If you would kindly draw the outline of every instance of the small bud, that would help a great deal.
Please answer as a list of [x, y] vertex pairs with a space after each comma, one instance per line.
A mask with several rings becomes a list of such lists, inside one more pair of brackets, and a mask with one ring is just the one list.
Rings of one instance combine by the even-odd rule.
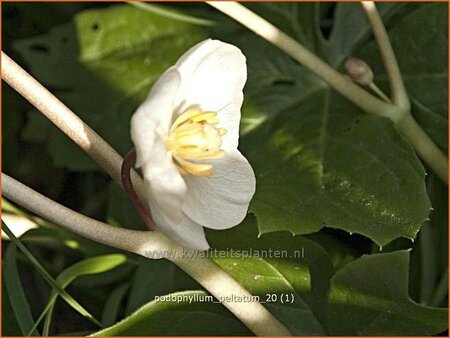
[[362, 85], [370, 85], [373, 81], [374, 76], [372, 71], [370, 67], [366, 62], [362, 60], [357, 58], [351, 57], [346, 60], [345, 65], [346, 70], [349, 77], [355, 82]]

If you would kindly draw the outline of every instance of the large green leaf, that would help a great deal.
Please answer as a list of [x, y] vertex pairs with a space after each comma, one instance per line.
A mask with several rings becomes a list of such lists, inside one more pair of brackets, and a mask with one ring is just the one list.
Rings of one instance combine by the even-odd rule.
[[365, 256], [348, 264], [331, 279], [331, 289], [329, 299], [329, 325], [332, 335], [387, 335], [391, 336], [402, 335], [416, 336], [437, 334], [446, 330], [448, 326], [448, 313], [447, 309], [430, 308], [413, 302], [408, 296], [408, 277], [409, 255], [408, 251], [399, 251], [390, 253]]
[[[253, 166], [257, 177], [257, 191], [249, 209], [257, 216], [260, 233], [288, 230], [295, 234], [304, 234], [317, 231], [325, 226], [342, 229], [352, 233], [363, 234], [382, 246], [399, 237], [415, 238], [422, 223], [427, 219], [430, 206], [424, 183], [425, 172], [412, 147], [398, 132], [392, 122], [380, 117], [366, 115], [301, 66], [251, 33], [236, 35], [221, 34], [242, 48], [248, 59], [249, 69], [249, 82], [242, 124], [245, 135], [241, 139], [241, 147]], [[331, 59], [343, 61], [356, 48], [366, 48], [369, 29], [366, 20], [360, 20], [361, 12], [357, 4], [339, 4], [334, 24], [337, 29], [332, 33], [329, 43], [322, 40], [323, 46], [317, 46], [318, 51], [330, 45], [338, 46], [341, 39], [339, 52]], [[342, 21], [356, 22], [365, 33], [348, 36], [350, 31]], [[391, 16], [399, 11], [395, 6], [387, 6], [382, 10]], [[311, 24], [311, 20], [306, 20], [306, 25]]]
[[214, 260], [249, 291], [252, 295], [259, 296], [259, 300], [282, 322], [287, 326], [294, 335], [322, 335], [326, 333], [326, 297], [329, 285], [329, 281], [334, 272], [331, 260], [323, 249], [314, 243], [300, 236], [293, 236], [286, 232], [273, 233], [259, 236], [254, 216], [249, 216], [240, 226], [226, 231], [208, 231], [207, 237], [213, 248]]
[[215, 335], [225, 335], [229, 336], [238, 335], [246, 336], [251, 335], [250, 331], [227, 311], [221, 305], [213, 303], [213, 300], [205, 297], [212, 297], [202, 291], [185, 291], [166, 295], [174, 298], [162, 301], [155, 301], [148, 303], [120, 322], [108, 328], [94, 334], [94, 336], [151, 336], [156, 335], [179, 336], [189, 336], [200, 335], [204, 336]]
[[[15, 47], [29, 67], [33, 75], [47, 86], [54, 88], [53, 92], [121, 153], [128, 151], [131, 147], [129, 132], [129, 122], [132, 113], [139, 103], [144, 100], [153, 82], [161, 75], [163, 71], [172, 65], [182, 53], [201, 39], [203, 35], [196, 26], [163, 17], [131, 6], [121, 5], [98, 10], [85, 11], [75, 17], [75, 22], [53, 27], [47, 34], [16, 42]], [[52, 126], [48, 143], [48, 147], [56, 165], [78, 170], [96, 170], [100, 168], [58, 130]], [[42, 124], [35, 123], [28, 127], [27, 134], [40, 134], [40, 128], [29, 129]], [[31, 121], [36, 121], [36, 117], [31, 117]], [[32, 111], [31, 116], [39, 113]]]
[[[412, 105], [412, 110], [415, 117], [432, 139], [444, 150], [448, 149], [448, 140], [447, 135], [448, 125], [448, 7], [443, 3], [431, 3], [420, 7], [397, 21], [389, 31], [389, 36], [396, 54], [402, 74]], [[376, 80], [383, 88], [387, 88], [387, 79], [378, 56], [375, 44], [373, 43], [358, 52], [362, 58], [366, 59], [373, 68], [376, 75]]]
[[[425, 173], [412, 148], [398, 133], [390, 121], [376, 117], [355, 114], [359, 111], [326, 89], [316, 92], [300, 102], [300, 106], [285, 111], [274, 119], [271, 126], [272, 134], [266, 137], [266, 145], [248, 155], [257, 175], [257, 192], [251, 204], [251, 211], [255, 213], [258, 219], [259, 228], [262, 233], [279, 230], [289, 230], [297, 235], [316, 231], [325, 225], [367, 235], [381, 246], [400, 236], [414, 238], [423, 221], [427, 218], [430, 206], [423, 182]], [[352, 110], [355, 115], [350, 118]]]

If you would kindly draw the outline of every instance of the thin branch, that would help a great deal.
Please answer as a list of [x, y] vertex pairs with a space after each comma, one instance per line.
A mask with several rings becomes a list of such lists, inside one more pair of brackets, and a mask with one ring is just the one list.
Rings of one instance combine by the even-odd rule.
[[[180, 246], [157, 231], [138, 231], [115, 227], [89, 218], [63, 206], [53, 201], [15, 180], [2, 172], [2, 192], [4, 196], [27, 209], [59, 225], [68, 230], [100, 243], [141, 255], [147, 258], [166, 258], [172, 261], [196, 280], [225, 306], [245, 325], [257, 335], [266, 336], [292, 335], [287, 328], [281, 323], [260, 303], [256, 300], [252, 300], [252, 295], [242, 286], [210, 259], [204, 257], [201, 252], [184, 248]], [[238, 302], [232, 301], [230, 296], [241, 297], [249, 302]]]
[[[123, 159], [113, 148], [66, 106], [2, 51], [2, 77], [8, 84], [25, 98], [71, 139], [92, 158], [121, 186], [121, 174], [120, 169]], [[133, 169], [132, 173], [133, 185], [142, 201], [145, 201], [145, 195], [142, 180]]]
[[209, 1], [208, 4], [229, 16], [276, 46], [324, 80], [337, 91], [366, 112], [387, 117], [395, 121], [401, 118], [403, 114], [396, 106], [379, 99], [369, 93], [357, 85], [323, 61], [298, 42], [264, 19], [237, 2], [229, 1]]
[[89, 218], [59, 204], [35, 191], [7, 175], [2, 172], [2, 192], [3, 196], [44, 218], [57, 224], [64, 228], [77, 234], [103, 244], [139, 254], [146, 250], [158, 250], [165, 249], [168, 240], [160, 232], [140, 231], [136, 231], [112, 226]]
[[410, 103], [396, 58], [393, 49], [381, 18], [377, 10], [375, 3], [371, 1], [362, 1], [362, 5], [365, 11], [373, 31], [388, 78], [390, 86], [392, 101], [397, 105], [405, 109], [405, 111], [409, 111], [410, 107]]

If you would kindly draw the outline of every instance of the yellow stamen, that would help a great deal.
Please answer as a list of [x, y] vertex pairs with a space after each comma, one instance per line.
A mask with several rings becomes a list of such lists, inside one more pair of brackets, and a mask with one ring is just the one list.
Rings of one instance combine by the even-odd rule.
[[172, 132], [180, 125], [188, 120], [192, 117], [202, 113], [202, 111], [199, 107], [195, 107], [189, 109], [182, 114], [179, 115], [172, 125], [171, 129], [171, 133]]
[[182, 159], [177, 157], [175, 157], [176, 160], [181, 168], [185, 171], [193, 175], [200, 176], [211, 176], [212, 174], [212, 166], [211, 164], [207, 164], [193, 163]]
[[216, 112], [203, 112], [200, 108], [196, 107], [187, 110], [176, 118], [170, 130], [170, 135], [165, 141], [166, 148], [172, 155], [175, 164], [182, 174], [190, 174], [198, 176], [211, 176], [213, 172], [213, 165], [193, 162], [191, 161], [209, 159], [217, 159], [224, 156], [225, 152], [220, 149], [222, 141], [222, 136], [226, 134], [226, 129], [216, 127], [219, 121]]

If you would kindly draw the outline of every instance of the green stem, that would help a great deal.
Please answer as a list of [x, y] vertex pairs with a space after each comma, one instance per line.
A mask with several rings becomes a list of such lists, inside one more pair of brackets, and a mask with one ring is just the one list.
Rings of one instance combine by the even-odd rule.
[[410, 102], [403, 81], [399, 67], [393, 49], [381, 18], [373, 1], [364, 1], [360, 3], [365, 11], [372, 28], [381, 56], [388, 78], [391, 90], [392, 101], [397, 105], [405, 109], [405, 111], [410, 111]]
[[397, 126], [402, 133], [411, 142], [417, 153], [433, 170], [442, 180], [448, 184], [448, 159], [425, 132], [412, 116], [411, 114], [407, 114], [404, 118], [397, 123]]

